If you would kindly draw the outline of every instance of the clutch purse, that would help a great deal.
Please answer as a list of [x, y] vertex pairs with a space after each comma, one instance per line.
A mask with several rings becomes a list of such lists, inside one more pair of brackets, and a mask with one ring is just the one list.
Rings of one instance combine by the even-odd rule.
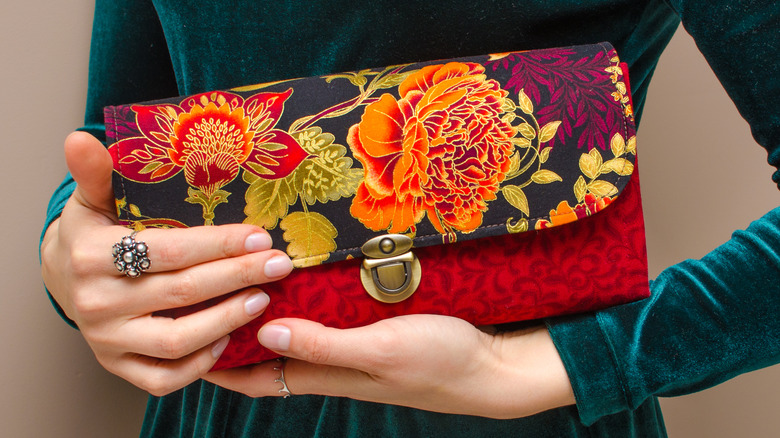
[[[419, 63], [263, 84], [105, 109], [107, 137], [115, 168], [114, 185], [120, 222], [135, 230], [244, 222], [264, 227], [272, 235], [275, 247], [289, 254], [296, 268], [286, 279], [261, 286], [271, 297], [271, 304], [262, 316], [234, 332], [215, 369], [246, 365], [277, 356], [259, 345], [255, 335], [260, 326], [277, 317], [301, 317], [339, 328], [362, 326], [384, 318], [415, 313], [451, 315], [481, 326], [596, 310], [649, 296], [644, 226], [637, 168], [635, 129], [626, 68], [611, 45], [601, 44], [498, 54]], [[163, 313], [174, 317], [211, 304], [206, 303]]]

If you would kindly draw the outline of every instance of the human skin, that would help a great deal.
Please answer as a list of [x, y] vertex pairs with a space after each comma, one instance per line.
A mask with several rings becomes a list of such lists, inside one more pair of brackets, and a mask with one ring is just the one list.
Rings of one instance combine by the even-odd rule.
[[[111, 182], [112, 160], [100, 141], [85, 133], [77, 132], [65, 139], [65, 157], [70, 171], [78, 185], [62, 214], [47, 230], [41, 247], [43, 279], [54, 298], [77, 325], [103, 367], [154, 395], [165, 395], [201, 378], [254, 397], [280, 396], [276, 361], [212, 373], [208, 373], [229, 341], [229, 333], [262, 313], [270, 299], [257, 286], [285, 277], [293, 268], [286, 254], [271, 249], [271, 238], [260, 228], [241, 224], [169, 230], [147, 229], [135, 236], [149, 245], [152, 268], [138, 279], [126, 278], [114, 268], [109, 254], [111, 246], [127, 233], [127, 229], [117, 224]], [[366, 327], [342, 330], [299, 319], [285, 319], [268, 322], [258, 333], [259, 343], [287, 357], [285, 377], [292, 393], [333, 395], [442, 412], [501, 418], [521, 417], [575, 402], [566, 371], [545, 327], [512, 332], [490, 333], [456, 318], [434, 315], [410, 315], [384, 320]], [[156, 311], [194, 304], [235, 291], [239, 292], [213, 306], [176, 320], [154, 315]]]
[[[150, 247], [151, 269], [135, 280], [126, 278], [114, 268], [111, 256], [105, 251], [129, 232], [117, 223], [111, 186], [112, 160], [101, 143], [88, 134], [76, 132], [65, 140], [65, 154], [69, 169], [78, 185], [59, 218], [48, 229], [41, 245], [42, 273], [48, 289], [68, 317], [75, 322], [102, 366], [154, 395], [166, 394], [196, 380], [212, 366], [227, 344], [227, 334], [263, 312], [269, 298], [255, 286], [286, 275], [293, 269], [289, 258], [280, 251], [270, 250], [271, 240], [263, 230], [249, 225], [236, 225], [173, 230], [144, 230], [135, 237]], [[240, 291], [221, 303], [190, 316], [176, 319], [154, 316], [156, 311], [197, 303], [233, 291]]]

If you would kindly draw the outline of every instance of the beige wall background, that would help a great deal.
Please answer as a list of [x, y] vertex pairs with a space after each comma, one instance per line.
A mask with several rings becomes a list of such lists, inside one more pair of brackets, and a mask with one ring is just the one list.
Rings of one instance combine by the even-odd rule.
[[[0, 252], [0, 352], [0, 435], [10, 437], [137, 437], [145, 402], [145, 394], [101, 369], [77, 332], [66, 326], [51, 309], [39, 278], [37, 246], [47, 200], [65, 172], [61, 145], [65, 136], [82, 121], [92, 9], [92, 0], [4, 2], [0, 2], [0, 138], [1, 218], [1, 241], [6, 249]], [[770, 179], [771, 169], [765, 162], [766, 154], [753, 142], [748, 129], [688, 37], [681, 30], [662, 59], [652, 87], [639, 139], [651, 269], [653, 277], [664, 267], [687, 258], [698, 258], [728, 238], [731, 233], [779, 204], [780, 198]], [[664, 400], [665, 415], [671, 437], [775, 437], [780, 431], [780, 367], [774, 367], [734, 379], [714, 389], [681, 398]]]

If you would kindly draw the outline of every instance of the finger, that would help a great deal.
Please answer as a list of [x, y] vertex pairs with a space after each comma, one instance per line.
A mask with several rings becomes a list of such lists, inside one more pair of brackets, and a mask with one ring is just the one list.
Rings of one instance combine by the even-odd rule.
[[282, 385], [275, 381], [281, 377], [280, 371], [276, 369], [280, 366], [280, 362], [274, 360], [270, 360], [259, 364], [210, 372], [204, 375], [203, 379], [224, 388], [253, 397], [281, 396], [285, 395], [281, 392]]
[[[270, 249], [273, 243], [271, 238], [266, 231], [253, 225], [237, 224], [229, 224], [217, 226], [202, 226], [189, 228], [163, 229], [148, 228], [134, 235], [134, 241], [146, 243], [148, 250], [147, 256], [152, 262], [147, 273], [175, 271], [218, 259], [229, 258]], [[112, 245], [131, 233], [129, 229], [116, 227], [103, 233], [114, 237], [103, 239], [94, 239], [93, 252], [101, 254], [111, 251]], [[105, 257], [102, 257], [104, 273], [122, 274], [114, 268], [113, 263], [105, 263]]]
[[[146, 229], [136, 234], [135, 241], [146, 243], [148, 250], [147, 256], [151, 261], [151, 265], [147, 273], [173, 271], [182, 269], [217, 259], [234, 257], [271, 248], [272, 240], [266, 231], [253, 225], [236, 224], [207, 227], [203, 226], [184, 229]], [[76, 253], [79, 271], [93, 275], [111, 275], [117, 277], [125, 276], [114, 266], [113, 245], [132, 233], [127, 228], [116, 225], [112, 226], [90, 227], [87, 233], [81, 233], [70, 242]], [[77, 219], [65, 225], [70, 226], [81, 221]]]
[[[356, 369], [371, 374], [395, 375], [401, 368], [408, 367], [408, 361], [427, 357], [428, 365], [445, 369], [452, 368], [452, 358], [461, 358], [483, 347], [491, 338], [463, 320], [447, 316], [415, 314], [386, 319], [363, 327], [347, 329], [333, 329], [308, 320], [287, 318], [268, 322], [258, 331], [258, 340], [264, 346], [284, 356], [295, 358], [311, 363]], [[431, 347], [439, 345], [439, 354], [430, 355]], [[406, 369], [414, 373], [420, 370]], [[453, 344], [452, 339], [459, 340]]]
[[355, 367], [365, 371], [372, 371], [380, 361], [385, 362], [387, 358], [376, 357], [378, 353], [384, 351], [393, 351], [393, 348], [382, 348], [386, 344], [393, 341], [384, 330], [372, 330], [376, 324], [356, 329], [337, 329], [326, 327], [319, 323], [301, 319], [278, 319], [263, 326], [258, 333], [258, 340], [264, 346], [284, 356], [296, 358], [309, 363], [351, 368]]
[[74, 132], [67, 137], [65, 143], [65, 156], [68, 168], [77, 184], [74, 197], [87, 206], [94, 210], [99, 212], [112, 219], [116, 217], [116, 211], [112, 186], [112, 176], [113, 164], [110, 154], [100, 141], [89, 134], [82, 132]]
[[[269, 249], [273, 243], [267, 232], [255, 226], [240, 224], [233, 224], [209, 227], [197, 227], [185, 229], [145, 229], [134, 236], [135, 241], [145, 243], [148, 249], [146, 255], [152, 263], [147, 273], [174, 271], [222, 258], [230, 258]], [[71, 250], [71, 257], [75, 270], [85, 275], [123, 278], [125, 274], [117, 269], [114, 262], [113, 246], [132, 233], [127, 228], [117, 225], [112, 226], [96, 226], [71, 234], [68, 239]], [[77, 218], [61, 225], [72, 230], [79, 223]]]
[[[291, 396], [310, 394], [345, 397], [378, 402], [382, 401], [380, 394], [388, 399], [390, 395], [385, 387], [373, 377], [363, 372], [354, 369], [314, 364], [288, 358], [283, 365], [280, 361], [273, 360], [254, 365], [210, 372], [201, 378], [222, 387], [252, 397], [283, 396], [287, 394], [281, 381], [283, 376], [287, 390]], [[284, 377], [280, 370], [284, 366]]]
[[[378, 351], [394, 351], [380, 346], [389, 342], [390, 338], [380, 335], [384, 330], [373, 330], [372, 326], [355, 329], [333, 329], [311, 321], [299, 319], [279, 319], [266, 324], [258, 333], [258, 339], [262, 345], [288, 358], [284, 366], [284, 379], [291, 394], [313, 394], [343, 396], [370, 401], [379, 400], [373, 396], [379, 394], [389, 395], [386, 388], [373, 374], [362, 370], [374, 367], [377, 361], [383, 361]], [[270, 361], [257, 365], [208, 373], [202, 378], [222, 387], [254, 397], [271, 396], [280, 396], [281, 385], [276, 379], [282, 378], [277, 361]]]
[[[145, 276], [135, 279], [116, 279], [122, 282], [125, 292], [119, 305], [126, 315], [142, 315], [162, 310], [183, 307], [203, 302], [237, 290], [282, 279], [292, 271], [292, 262], [286, 254], [277, 250], [268, 250], [231, 258], [215, 260], [178, 271], [172, 271]], [[137, 294], [145, 294], [145, 300], [136, 299]]]
[[161, 316], [145, 316], [128, 321], [119, 330], [122, 335], [114, 337], [123, 339], [123, 343], [115, 347], [117, 351], [131, 351], [142, 355], [164, 359], [177, 359], [188, 355], [198, 350], [244, 325], [261, 314], [266, 308], [270, 300], [267, 294], [256, 288], [251, 288], [232, 296], [217, 304], [191, 314], [174, 319]]
[[155, 396], [161, 396], [166, 395], [187, 385], [200, 378], [210, 370], [229, 343], [229, 337], [226, 336], [211, 344], [183, 358], [175, 360], [165, 360], [133, 354], [124, 355], [114, 363], [109, 365], [103, 364], [107, 369]]

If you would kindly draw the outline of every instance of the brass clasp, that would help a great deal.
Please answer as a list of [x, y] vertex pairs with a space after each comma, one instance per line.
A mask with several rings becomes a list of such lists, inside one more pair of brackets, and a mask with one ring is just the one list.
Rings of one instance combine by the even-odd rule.
[[420, 284], [421, 276], [421, 265], [416, 256], [410, 251], [413, 243], [409, 237], [398, 234], [391, 234], [376, 237], [366, 242], [361, 249], [366, 257], [361, 265], [361, 280], [367, 292], [374, 298], [385, 303], [396, 303], [402, 301], [411, 296]]

